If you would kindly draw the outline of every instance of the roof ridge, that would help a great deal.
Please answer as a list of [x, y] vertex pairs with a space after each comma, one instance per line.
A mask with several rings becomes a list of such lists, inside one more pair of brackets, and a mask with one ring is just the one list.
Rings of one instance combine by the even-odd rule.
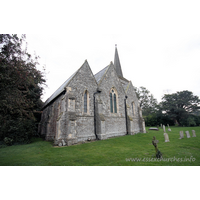
[[89, 65], [86, 59], [85, 62], [80, 66], [82, 67], [78, 67], [80, 68], [74, 72], [60, 87], [59, 86], [57, 90], [55, 90], [55, 91], [45, 102], [43, 106], [43, 108], [45, 107], [58, 96], [64, 91], [67, 86], [75, 76], [78, 72], [83, 66], [83, 65], [87, 64]]
[[109, 65], [105, 67], [94, 75], [95, 76], [107, 68]]
[[94, 75], [95, 78], [98, 85], [99, 85], [99, 83], [102, 79], [107, 71], [110, 65], [110, 64], [104, 68]]

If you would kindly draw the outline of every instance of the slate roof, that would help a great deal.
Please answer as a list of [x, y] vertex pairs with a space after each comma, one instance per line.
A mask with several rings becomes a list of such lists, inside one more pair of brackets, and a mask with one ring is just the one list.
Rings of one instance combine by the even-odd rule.
[[109, 65], [103, 69], [96, 74], [94, 76], [98, 84], [106, 72], [110, 65]]
[[[65, 89], [69, 83], [79, 70], [78, 70], [68, 78], [53, 94], [48, 98], [44, 104], [43, 108], [44, 108], [52, 101], [63, 92], [65, 91]], [[123, 77], [121, 66], [118, 54], [117, 47], [115, 49], [114, 66], [115, 69], [119, 78], [127, 82], [127, 84], [121, 81], [125, 91], [126, 91], [127, 88], [129, 84], [129, 81]], [[96, 80], [97, 83], [99, 84], [103, 77], [106, 73], [111, 64], [112, 65], [113, 65], [112, 61], [108, 66], [103, 69], [96, 74], [94, 76]], [[88, 61], [86, 60], [84, 64]]]
[[130, 85], [130, 82], [128, 82], [124, 84], [122, 82], [122, 86], [123, 86], [125, 92], [127, 92]]
[[70, 81], [74, 76], [77, 72], [78, 70], [68, 78], [55, 92], [48, 98], [44, 104], [43, 108], [53, 100], [65, 90], [65, 86], [66, 88], [67, 86]]

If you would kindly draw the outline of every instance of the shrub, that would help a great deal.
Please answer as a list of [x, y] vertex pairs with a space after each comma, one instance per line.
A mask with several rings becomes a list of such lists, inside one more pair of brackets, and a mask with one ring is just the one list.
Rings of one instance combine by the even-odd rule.
[[4, 142], [7, 146], [11, 146], [13, 143], [13, 139], [9, 138], [10, 137], [6, 137], [4, 138]]

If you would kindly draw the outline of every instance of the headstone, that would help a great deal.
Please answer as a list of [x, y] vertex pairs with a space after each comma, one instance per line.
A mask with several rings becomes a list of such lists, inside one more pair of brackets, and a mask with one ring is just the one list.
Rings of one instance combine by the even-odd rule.
[[180, 131], [179, 134], [180, 134], [180, 138], [178, 139], [183, 139], [184, 137], [183, 131]]
[[168, 131], [172, 131], [171, 130], [169, 126], [169, 124], [167, 124], [168, 127]]
[[162, 128], [163, 128], [161, 123], [160, 125], [162, 130]]
[[157, 146], [157, 143], [160, 141], [156, 140], [156, 138], [157, 137], [153, 136], [152, 144], [154, 145], [156, 152], [156, 158], [162, 158], [162, 154], [159, 150]]
[[196, 137], [196, 135], [195, 130], [192, 130], [192, 135], [193, 133], [192, 137]]
[[66, 144], [64, 140], [62, 140], [62, 145], [65, 146]]
[[154, 130], [158, 131], [160, 129], [152, 127], [151, 127], [147, 130]]
[[191, 138], [190, 137], [189, 131], [185, 131], [187, 138]]
[[165, 127], [165, 125], [163, 125], [163, 129], [164, 133], [166, 132]]
[[164, 133], [165, 142], [170, 142], [169, 139], [169, 137], [167, 133]]

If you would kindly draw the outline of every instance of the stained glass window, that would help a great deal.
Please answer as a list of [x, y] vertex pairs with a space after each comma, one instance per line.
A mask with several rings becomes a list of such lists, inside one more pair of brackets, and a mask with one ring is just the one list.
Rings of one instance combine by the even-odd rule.
[[132, 103], [132, 109], [133, 117], [135, 114], [135, 106], [133, 101]]
[[85, 91], [84, 96], [84, 112], [87, 113], [87, 91]]
[[116, 98], [116, 94], [114, 94], [114, 108], [116, 114], [117, 112], [117, 107]]
[[113, 102], [112, 97], [112, 93], [110, 93], [110, 110], [112, 114], [113, 112], [113, 103], [112, 100]]

